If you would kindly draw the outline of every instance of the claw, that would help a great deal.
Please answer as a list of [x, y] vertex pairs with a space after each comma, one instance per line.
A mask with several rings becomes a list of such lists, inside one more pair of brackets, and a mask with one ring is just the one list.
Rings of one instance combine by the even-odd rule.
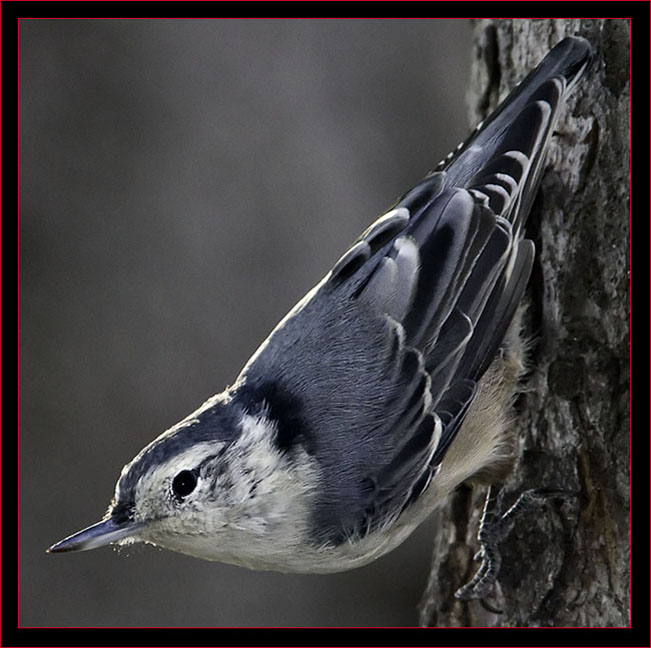
[[491, 485], [488, 490], [477, 536], [481, 546], [472, 559], [482, 562], [473, 579], [455, 592], [455, 597], [461, 600], [481, 599], [484, 608], [493, 613], [503, 612], [485, 603], [484, 599], [491, 594], [498, 576], [502, 560], [498, 547], [500, 542], [506, 538], [513, 528], [517, 517], [534, 506], [550, 498], [567, 498], [579, 496], [579, 492], [559, 489], [541, 488], [524, 491], [515, 502], [504, 514], [500, 514], [503, 496], [502, 485]]

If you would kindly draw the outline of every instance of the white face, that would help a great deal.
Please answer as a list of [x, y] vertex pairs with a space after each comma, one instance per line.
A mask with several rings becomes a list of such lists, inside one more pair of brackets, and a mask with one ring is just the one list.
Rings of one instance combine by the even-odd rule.
[[124, 469], [116, 487], [114, 502], [119, 503], [127, 500], [131, 503], [130, 516], [139, 529], [131, 541], [138, 540], [182, 551], [185, 537], [191, 540], [194, 536], [218, 534], [221, 527], [225, 526], [225, 510], [228, 504], [222, 482], [225, 444], [217, 442], [207, 442], [199, 443], [163, 462], [148, 466], [140, 459], [158, 440], [145, 449], [129, 464]]
[[[137, 481], [135, 491], [135, 508], [134, 513], [136, 522], [144, 522], [153, 529], [160, 527], [169, 529], [172, 534], [196, 530], [199, 523], [201, 527], [205, 527], [207, 522], [212, 522], [219, 511], [221, 489], [215, 476], [222, 471], [219, 465], [223, 460], [223, 445], [219, 443], [200, 443], [166, 462], [150, 469]], [[206, 531], [210, 528], [201, 529]]]
[[154, 464], [139, 474], [144, 465], [139, 461], [147, 449], [126, 466], [117, 487], [115, 501], [123, 501], [127, 493], [121, 490], [122, 485], [132, 488], [133, 521], [140, 526], [135, 539], [198, 557], [258, 568], [275, 568], [275, 560], [302, 545], [308, 521], [311, 492], [303, 485], [316, 483], [316, 477], [307, 460], [290, 461], [272, 444], [273, 432], [268, 422], [246, 416], [242, 424], [242, 433], [236, 441], [228, 446], [218, 442], [202, 442]]

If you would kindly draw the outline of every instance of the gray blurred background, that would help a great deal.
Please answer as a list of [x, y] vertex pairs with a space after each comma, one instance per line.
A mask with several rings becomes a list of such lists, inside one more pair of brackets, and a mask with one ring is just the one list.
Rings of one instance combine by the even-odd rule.
[[395, 552], [364, 568], [330, 576], [259, 573], [146, 547], [53, 556], [44, 552], [51, 543], [101, 518], [122, 466], [149, 441], [232, 381], [252, 352], [289, 308], [325, 274], [350, 242], [397, 197], [419, 179], [468, 133], [464, 98], [470, 63], [470, 25], [467, 21], [423, 20], [186, 20], [22, 21], [20, 36], [20, 626], [208, 625], [213, 626], [416, 625], [416, 607], [427, 579], [432, 525], [426, 524]]

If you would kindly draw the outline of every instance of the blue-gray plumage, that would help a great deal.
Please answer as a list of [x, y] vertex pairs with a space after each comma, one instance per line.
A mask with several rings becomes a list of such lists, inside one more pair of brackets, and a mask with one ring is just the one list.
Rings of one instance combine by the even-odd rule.
[[140, 540], [199, 556], [258, 568], [294, 571], [337, 571], [366, 563], [396, 546], [462, 481], [481, 478], [490, 480], [506, 471], [513, 461], [509, 408], [522, 368], [522, 346], [516, 314], [531, 270], [535, 246], [523, 236], [523, 228], [540, 180], [547, 146], [562, 103], [591, 60], [590, 46], [581, 38], [567, 38], [557, 45], [468, 140], [361, 235], [318, 285], [281, 322], [252, 357], [232, 386], [151, 443], [124, 469], [105, 520], [53, 546], [50, 551], [85, 549], [112, 542]]

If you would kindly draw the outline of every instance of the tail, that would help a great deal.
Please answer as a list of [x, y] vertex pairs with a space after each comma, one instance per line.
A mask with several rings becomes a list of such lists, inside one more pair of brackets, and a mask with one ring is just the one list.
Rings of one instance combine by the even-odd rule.
[[[425, 343], [428, 368], [441, 374], [440, 393], [463, 379], [479, 380], [496, 354], [521, 299], [531, 271], [535, 252], [533, 242], [523, 238], [523, 229], [541, 178], [547, 147], [565, 100], [592, 61], [592, 48], [584, 38], [568, 37], [553, 48], [534, 70], [525, 77], [490, 116], [478, 126], [468, 139], [430, 174], [397, 202], [395, 208], [410, 214], [409, 225], [404, 229], [419, 249], [419, 281], [414, 291], [405, 290], [400, 293], [413, 294], [405, 324], [408, 343], [416, 347]], [[449, 232], [457, 233], [459, 240], [466, 240], [458, 253], [450, 248]], [[470, 211], [477, 233], [464, 238], [467, 216]], [[434, 299], [437, 285], [448, 286], [443, 297]], [[469, 199], [450, 197], [460, 191]], [[471, 323], [464, 328], [461, 324], [465, 317]]]
[[546, 149], [562, 106], [593, 59], [592, 49], [588, 41], [579, 37], [568, 37], [556, 45], [545, 57], [511, 92], [492, 114], [476, 128], [469, 138], [436, 169], [446, 173], [446, 186], [462, 187], [470, 190], [478, 198], [489, 206], [495, 214], [501, 215], [511, 221], [516, 239], [529, 213], [542, 172]]
[[568, 38], [558, 44], [451, 157], [401, 198], [390, 211], [377, 220], [343, 256], [328, 276], [328, 289], [366, 302], [367, 312], [379, 312], [390, 318], [398, 332], [398, 346], [421, 358], [429, 378], [429, 409], [437, 415], [443, 428], [430, 466], [440, 462], [459, 428], [479, 382], [499, 350], [528, 281], [534, 257], [534, 245], [521, 234], [539, 182], [547, 146], [563, 102], [591, 61], [591, 46], [581, 38]]
[[[336, 280], [359, 270], [357, 295], [367, 293], [405, 327], [406, 343], [425, 352], [429, 371], [440, 374], [439, 394], [456, 381], [467, 379], [478, 381], [485, 372], [501, 344], [528, 281], [535, 253], [533, 242], [523, 238], [523, 229], [539, 184], [548, 144], [564, 102], [592, 60], [592, 48], [584, 38], [572, 37], [562, 40], [448, 159], [397, 201], [393, 210], [361, 236], [362, 240], [344, 256], [332, 272]], [[399, 285], [389, 289], [380, 263], [368, 263], [380, 251], [399, 267], [395, 278]], [[395, 241], [390, 249], [383, 248], [385, 240]], [[384, 236], [376, 243], [378, 226]]]

